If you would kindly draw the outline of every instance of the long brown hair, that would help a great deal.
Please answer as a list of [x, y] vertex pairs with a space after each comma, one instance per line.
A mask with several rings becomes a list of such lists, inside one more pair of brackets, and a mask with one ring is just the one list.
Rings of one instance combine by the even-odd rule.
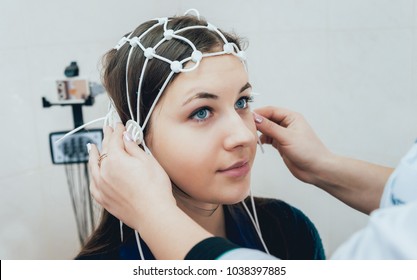
[[[126, 94], [126, 68], [127, 60], [131, 46], [127, 43], [118, 50], [112, 49], [103, 56], [103, 72], [102, 77], [103, 83], [124, 125], [131, 118], [130, 116]], [[121, 244], [120, 237], [119, 220], [104, 209], [100, 223], [76, 258], [86, 257], [114, 249]], [[140, 125], [142, 125], [160, 89], [171, 71], [168, 64], [157, 59], [151, 59], [148, 63], [142, 83], [140, 106]], [[199, 51], [207, 53], [222, 49], [223, 41], [217, 33], [206, 29], [189, 29], [180, 34], [192, 42]], [[138, 88], [139, 80], [145, 59], [144, 53], [140, 48], [136, 48], [132, 53], [129, 61], [128, 78], [129, 95], [132, 111], [136, 113], [137, 96], [136, 92]], [[171, 60], [176, 60], [180, 61], [187, 57], [191, 56], [192, 50], [189, 45], [180, 40], [173, 40], [164, 41], [157, 49], [158, 54]], [[189, 15], [169, 18], [168, 28], [175, 30], [190, 26], [201, 25], [206, 27], [207, 21]], [[147, 35], [142, 38], [141, 42], [145, 48], [155, 46], [163, 37], [163, 26], [159, 26], [150, 31]], [[157, 20], [152, 20], [142, 24], [134, 30], [130, 37], [139, 36], [155, 24]], [[229, 43], [234, 43], [241, 49], [241, 39], [234, 35], [221, 31]], [[131, 228], [124, 226], [124, 241], [135, 233]], [[147, 128], [143, 134], [146, 138]], [[176, 73], [171, 80], [175, 79]], [[151, 124], [146, 126], [149, 128]]]

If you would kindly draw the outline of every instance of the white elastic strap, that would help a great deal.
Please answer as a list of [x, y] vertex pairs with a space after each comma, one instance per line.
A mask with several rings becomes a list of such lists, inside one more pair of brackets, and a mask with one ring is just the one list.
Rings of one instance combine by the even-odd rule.
[[[258, 235], [263, 246], [265, 250], [265, 252], [269, 254], [269, 251], [263, 239], [260, 229], [259, 224], [257, 224], [249, 210], [244, 201], [241, 202], [249, 217]], [[254, 208], [254, 204], [253, 204], [252, 205], [254, 210], [256, 213], [256, 209]], [[252, 198], [251, 201], [253, 203], [252, 201]]]
[[188, 9], [184, 14], [185, 15], [187, 15], [191, 13], [192, 11], [200, 21], [200, 15], [197, 9], [191, 8], [192, 9]]
[[85, 124], [80, 126], [73, 130], [67, 133], [62, 137], [55, 142], [55, 143], [59, 143], [60, 142], [65, 138], [66, 138], [71, 135], [75, 133], [92, 124], [101, 121], [106, 120], [106, 117], [103, 117], [89, 122]]
[[185, 27], [176, 31], [175, 33], [177, 34], [188, 30], [197, 29], [208, 29], [208, 27], [203, 25], [194, 25], [196, 26], [191, 26]]
[[241, 202], [244, 207], [244, 208], [246, 211], [254, 227], [257, 232], [259, 231], [258, 227], [252, 215], [247, 207], [245, 202], [241, 201], [243, 202]]
[[214, 31], [221, 37], [225, 44], [228, 43], [227, 39], [225, 37], [217, 28], [218, 27], [214, 28]]
[[128, 69], [131, 55], [133, 51], [134, 47], [131, 47], [129, 51], [129, 52], [126, 65], [126, 72], [125, 76], [126, 88], [126, 94], [127, 102], [129, 110], [131, 117], [132, 120], [134, 120], [134, 117], [130, 102], [129, 88], [128, 81]]
[[259, 136], [257, 141], [262, 153], [265, 153], [263, 146], [263, 143], [262, 145], [261, 141]]
[[171, 72], [166, 79], [157, 96], [153, 103], [151, 108], [150, 109], [146, 118], [142, 126], [142, 131], [144, 130], [154, 109], [165, 88], [174, 74], [175, 73], [171, 71]]
[[140, 98], [141, 94], [142, 82], [144, 79], [145, 71], [147, 64], [149, 60], [150, 59], [146, 58], [144, 64], [144, 65], [142, 69], [141, 75], [139, 79], [139, 83], [137, 93], [137, 120], [136, 120], [139, 125], [140, 122], [140, 109], [139, 111], [140, 103]]
[[172, 61], [155, 53], [153, 56], [158, 59], [167, 63], [170, 64], [172, 63]]
[[[139, 41], [151, 31], [155, 28], [161, 25], [160, 20], [158, 19], [154, 19], [159, 21], [157, 22], [159, 23], [154, 24], [154, 25], [144, 32], [138, 37], [139, 39]], [[161, 19], [164, 21], [162, 22], [166, 22], [166, 18]]]
[[194, 44], [188, 39], [182, 36], [177, 35], [176, 36], [177, 32], [174, 32], [173, 36], [172, 34], [172, 37], [185, 42], [194, 50], [192, 51], [196, 51], [197, 50]]
[[[192, 65], [194, 66], [190, 68], [185, 68], [181, 69], [181, 72], [185, 73], [190, 72], [196, 69], [200, 64], [200, 60], [194, 63], [196, 64]], [[184, 65], [187, 62], [193, 59], [191, 58], [187, 58], [183, 60], [180, 62]]]
[[207, 53], [203, 54], [203, 57], [211, 57], [221, 55], [227, 54], [223, 51], [221, 51], [219, 52]]
[[138, 232], [135, 230], [136, 243], [137, 243], [138, 248], [141, 259], [141, 260], [145, 260], [145, 259], [142, 249], [140, 240]]
[[118, 43], [114, 48], [114, 49], [118, 51], [125, 43], [129, 41], [130, 37], [133, 33], [132, 31], [127, 37], [124, 37], [120, 39]]
[[144, 149], [147, 154], [152, 156], [152, 154], [150, 150], [146, 145], [145, 140], [143, 140], [142, 145]]
[[119, 219], [120, 229], [121, 241], [123, 244], [123, 222], [120, 220]]

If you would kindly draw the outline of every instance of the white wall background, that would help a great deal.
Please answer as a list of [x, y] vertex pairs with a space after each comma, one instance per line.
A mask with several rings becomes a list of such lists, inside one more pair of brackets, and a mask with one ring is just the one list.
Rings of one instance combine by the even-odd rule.
[[[116, 44], [120, 37], [142, 22], [151, 18], [180, 14], [192, 7], [197, 8], [209, 21], [226, 30], [233, 30], [250, 40], [248, 52], [251, 80], [255, 90], [261, 93], [255, 106], [270, 105], [287, 107], [303, 113], [328, 147], [334, 152], [378, 163], [394, 166], [417, 136], [416, 116], [417, 94], [416, 72], [417, 44], [417, 0], [339, 0], [199, 1], [183, 0], [171, 1], [109, 0], [73, 1], [51, 0], [38, 1], [2, 0], [0, 4], [0, 115], [3, 124], [0, 141], [0, 259], [70, 259], [79, 251], [79, 244], [63, 167], [51, 165], [48, 138], [49, 132], [72, 129], [71, 109], [62, 107], [42, 109], [41, 96], [54, 96], [54, 81], [63, 77], [63, 69], [72, 59], [78, 62], [82, 76], [94, 81], [99, 81], [99, 63], [101, 55]], [[344, 205], [320, 190], [297, 181], [286, 169], [275, 151], [267, 147], [266, 154], [259, 154], [254, 168], [253, 183], [255, 194], [280, 198], [298, 207], [312, 219], [321, 234], [327, 253], [331, 254], [338, 245], [355, 231], [366, 224], [367, 217]], [[106, 98], [102, 96], [97, 99], [95, 106], [83, 109], [85, 122], [102, 116], [106, 109]]]

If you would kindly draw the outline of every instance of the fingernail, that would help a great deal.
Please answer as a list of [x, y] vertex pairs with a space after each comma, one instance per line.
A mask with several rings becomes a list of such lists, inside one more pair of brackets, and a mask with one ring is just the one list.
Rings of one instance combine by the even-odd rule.
[[259, 115], [254, 112], [253, 113], [255, 122], [258, 123], [262, 123], [263, 119], [263, 117]]
[[91, 145], [92, 144], [88, 143], [86, 144], [88, 153], [90, 153], [91, 149]]
[[133, 140], [133, 139], [129, 132], [125, 131], [123, 134], [124, 139], [128, 142], [132, 142]]

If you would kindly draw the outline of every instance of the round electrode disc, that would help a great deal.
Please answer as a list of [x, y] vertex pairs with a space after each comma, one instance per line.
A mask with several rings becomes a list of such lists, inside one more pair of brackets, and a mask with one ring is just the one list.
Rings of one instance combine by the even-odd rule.
[[143, 134], [142, 129], [136, 121], [132, 120], [128, 120], [126, 123], [126, 128], [127, 132], [131, 135], [134, 141], [139, 145], [143, 142]]

